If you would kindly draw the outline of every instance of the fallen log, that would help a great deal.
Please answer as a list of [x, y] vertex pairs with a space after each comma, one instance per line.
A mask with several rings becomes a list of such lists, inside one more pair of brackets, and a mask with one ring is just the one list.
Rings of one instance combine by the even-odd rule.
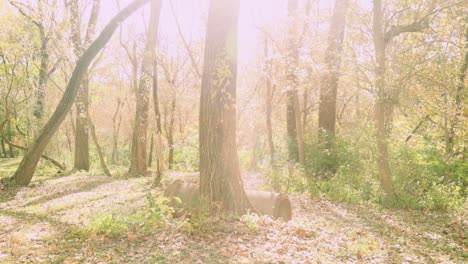
[[[251, 203], [260, 214], [269, 215], [275, 219], [282, 218], [287, 221], [292, 220], [292, 208], [288, 195], [264, 191], [250, 190], [246, 190], [246, 194]], [[171, 202], [171, 206], [188, 211], [193, 210], [199, 207], [199, 185], [191, 183], [186, 183], [181, 180], [177, 180], [168, 186], [165, 192], [165, 197], [176, 197], [180, 199], [182, 203], [177, 202], [174, 198]]]

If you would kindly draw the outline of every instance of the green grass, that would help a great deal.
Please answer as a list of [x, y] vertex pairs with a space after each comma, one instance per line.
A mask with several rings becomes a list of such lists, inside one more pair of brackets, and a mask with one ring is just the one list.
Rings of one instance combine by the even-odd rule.
[[8, 177], [12, 176], [18, 166], [21, 161], [21, 158], [0, 158], [0, 178]]

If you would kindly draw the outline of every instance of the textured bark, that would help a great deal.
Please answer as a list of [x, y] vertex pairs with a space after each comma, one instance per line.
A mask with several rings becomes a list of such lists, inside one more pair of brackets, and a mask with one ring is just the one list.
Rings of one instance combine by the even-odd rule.
[[89, 153], [89, 136], [88, 129], [89, 129], [87, 116], [89, 109], [89, 90], [88, 86], [89, 82], [87, 73], [85, 73], [82, 80], [76, 99], [75, 103], [76, 107], [75, 134], [75, 141], [74, 164], [74, 170], [82, 170], [89, 171], [90, 166]]
[[376, 92], [375, 113], [374, 113], [378, 156], [377, 156], [380, 179], [383, 190], [387, 193], [391, 193], [393, 189], [393, 181], [388, 156], [388, 144], [385, 120], [385, 107], [387, 98], [385, 86], [385, 69], [386, 65], [385, 52], [385, 40], [383, 28], [383, 19], [382, 4], [381, 0], [374, 0], [373, 11], [373, 29], [375, 53], [377, 64], [375, 70], [376, 75], [375, 86]]
[[236, 213], [243, 213], [251, 207], [244, 190], [240, 171], [236, 140], [236, 88], [237, 66], [237, 24], [239, 8], [239, 0], [219, 0], [210, 2], [204, 57], [203, 75], [201, 92], [199, 133], [200, 145], [200, 185], [201, 196], [208, 201], [212, 212], [220, 209]]
[[152, 51], [156, 46], [159, 19], [161, 8], [161, 0], [153, 0], [151, 3], [151, 10], [150, 21], [142, 63], [142, 68], [138, 87], [136, 93], [136, 109], [133, 130], [132, 143], [129, 174], [134, 176], [147, 174], [147, 135], [148, 121], [149, 99], [149, 90], [151, 86], [153, 78], [153, 56], [154, 52]]
[[[75, 140], [74, 167], [75, 170], [82, 170], [89, 171], [90, 166], [89, 151], [89, 126], [88, 122], [89, 102], [89, 78], [87, 72], [83, 75], [83, 79], [76, 98], [76, 117]], [[72, 34], [72, 38], [74, 46], [74, 52], [76, 57], [79, 58], [82, 54], [85, 48], [87, 48], [94, 34], [95, 29], [100, 8], [100, 0], [93, 0], [93, 3], [84, 41], [81, 40], [80, 26], [81, 26], [78, 1], [70, 1], [70, 7]]]
[[30, 183], [38, 162], [44, 150], [72, 107], [83, 76], [86, 72], [92, 60], [103, 48], [107, 43], [120, 23], [135, 11], [150, 0], [135, 0], [115, 16], [104, 29], [99, 36], [84, 53], [82, 57], [78, 61], [73, 71], [62, 98], [53, 114], [31, 146], [22, 160], [13, 177], [17, 185], [27, 185]]
[[328, 39], [328, 46], [325, 55], [325, 61], [327, 68], [327, 72], [322, 80], [320, 92], [319, 115], [319, 129], [325, 134], [319, 139], [328, 145], [331, 144], [335, 135], [336, 125], [336, 107], [337, 92], [343, 46], [344, 35], [347, 9], [348, 9], [348, 0], [337, 0], [335, 4], [334, 13], [332, 19]]

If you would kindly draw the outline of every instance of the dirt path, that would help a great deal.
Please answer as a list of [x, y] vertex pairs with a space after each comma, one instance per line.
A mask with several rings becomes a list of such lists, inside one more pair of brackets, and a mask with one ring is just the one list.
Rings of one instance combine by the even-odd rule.
[[[40, 178], [35, 180], [32, 187], [0, 192], [0, 263], [201, 263], [400, 263], [462, 263], [468, 260], [466, 215], [454, 215], [421, 211], [391, 210], [379, 210], [370, 207], [342, 204], [301, 196], [292, 196], [294, 219], [287, 223], [253, 215], [244, 216], [240, 221], [215, 218], [202, 223], [195, 220], [189, 225], [181, 220], [172, 220], [164, 227], [148, 228], [138, 222], [128, 223], [132, 227], [118, 235], [107, 235], [83, 231], [93, 226], [94, 220], [110, 215], [109, 226], [126, 216], [133, 215], [147, 208], [146, 195], [150, 192], [156, 196], [161, 190], [151, 188], [151, 178], [111, 179], [100, 176], [82, 176], [76, 175], [59, 178]], [[264, 183], [256, 174], [248, 174], [244, 176], [246, 188], [253, 189], [261, 187]], [[196, 180], [196, 174], [174, 174], [169, 177]]]

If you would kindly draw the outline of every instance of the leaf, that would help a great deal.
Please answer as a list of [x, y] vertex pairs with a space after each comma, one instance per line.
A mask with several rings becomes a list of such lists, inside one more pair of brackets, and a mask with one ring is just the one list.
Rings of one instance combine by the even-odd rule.
[[138, 236], [131, 234], [130, 233], [127, 237], [128, 241], [135, 241], [138, 237]]

